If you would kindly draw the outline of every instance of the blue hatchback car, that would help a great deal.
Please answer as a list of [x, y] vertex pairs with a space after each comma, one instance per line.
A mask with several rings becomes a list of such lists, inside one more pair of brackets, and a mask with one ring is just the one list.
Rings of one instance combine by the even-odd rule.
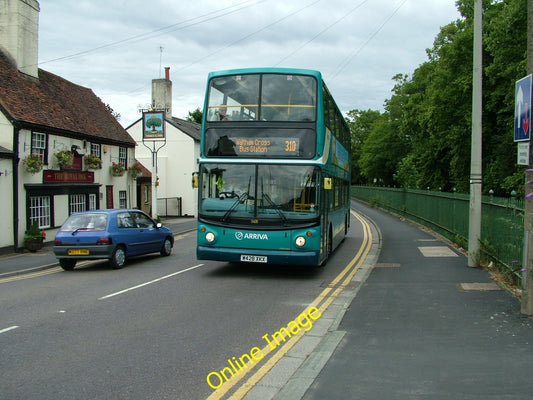
[[169, 256], [172, 250], [174, 239], [172, 231], [153, 220], [150, 216], [140, 210], [132, 209], [107, 209], [75, 213], [70, 216], [61, 227], [55, 238], [53, 251], [63, 269], [72, 271], [78, 260], [99, 259], [108, 259], [112, 268], [119, 269], [123, 267], [128, 257], [157, 252], [164, 256]]

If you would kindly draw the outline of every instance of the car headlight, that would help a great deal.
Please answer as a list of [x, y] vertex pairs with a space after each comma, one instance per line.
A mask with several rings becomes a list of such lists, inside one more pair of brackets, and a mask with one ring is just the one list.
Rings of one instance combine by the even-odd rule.
[[301, 236], [298, 236], [295, 240], [295, 244], [299, 247], [301, 247], [305, 245], [306, 241], [305, 237]]
[[215, 240], [215, 236], [214, 233], [210, 232], [208, 232], [207, 234], [206, 232], [205, 238], [207, 242], [211, 243]]

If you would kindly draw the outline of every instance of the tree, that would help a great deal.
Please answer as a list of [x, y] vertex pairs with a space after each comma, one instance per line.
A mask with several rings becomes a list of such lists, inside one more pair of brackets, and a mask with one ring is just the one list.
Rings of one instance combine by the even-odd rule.
[[106, 110], [113, 115], [113, 117], [118, 120], [116, 121], [120, 121], [121, 118], [121, 114], [117, 112], [115, 112], [111, 106], [109, 104], [105, 103]]
[[188, 113], [187, 121], [192, 122], [194, 122], [200, 124], [202, 123], [203, 114], [199, 107], [198, 108], [191, 112], [190, 110]]
[[359, 162], [361, 173], [369, 182], [378, 183], [385, 185], [395, 185], [394, 175], [398, 164], [405, 155], [405, 144], [394, 129], [394, 124], [390, 117], [390, 113], [383, 113], [372, 125], [371, 133], [362, 146], [362, 153]]
[[379, 111], [369, 109], [365, 111], [355, 109], [348, 112], [346, 118], [350, 130], [352, 154], [352, 184], [358, 184], [366, 182], [361, 174], [359, 164], [359, 160], [362, 154], [362, 146], [370, 135], [374, 123], [378, 120], [381, 115]]
[[516, 145], [513, 141], [515, 81], [527, 75], [526, 59], [527, 55], [527, 0], [515, 0], [495, 4], [487, 11], [485, 17], [491, 22], [484, 26], [484, 47], [490, 62], [485, 66], [484, 93], [483, 99], [484, 107], [484, 133], [483, 137], [484, 171], [484, 183], [485, 191], [492, 189], [497, 195], [508, 195], [512, 190], [523, 192], [524, 173], [525, 167], [516, 166]]
[[413, 154], [409, 154], [400, 161], [397, 167], [397, 171], [394, 175], [395, 180], [401, 187], [406, 188], [413, 189], [418, 187], [418, 172], [416, 168], [416, 165]]
[[[463, 18], [444, 26], [436, 37], [432, 48], [427, 50], [428, 60], [416, 69], [411, 77], [399, 74], [393, 78], [396, 82], [392, 96], [386, 103], [394, 129], [406, 143], [408, 156], [398, 166], [395, 177], [404, 183], [406, 170], [416, 171], [418, 186], [450, 190], [455, 187], [458, 191], [469, 192], [471, 117], [473, 11], [473, 0], [459, 0], [457, 4]], [[486, 0], [484, 4], [483, 107], [483, 180], [485, 193], [490, 189], [501, 194], [508, 194], [511, 186], [516, 183], [515, 191], [521, 186], [519, 176], [523, 168], [516, 168], [516, 147], [512, 139], [514, 107], [514, 82], [526, 74], [526, 0], [491, 1]]]
[[146, 120], [146, 127], [148, 128], [152, 128], [152, 132], [156, 130], [156, 127], [158, 127], [162, 126], [162, 120], [152, 115], [149, 119]]
[[[396, 183], [406, 186], [437, 188], [448, 191], [455, 188], [460, 192], [469, 192], [471, 125], [473, 22], [473, 0], [457, 0], [457, 6], [463, 17], [444, 26], [435, 38], [432, 49], [427, 49], [428, 61], [416, 68], [412, 75], [398, 74], [393, 77], [394, 85], [392, 96], [385, 103], [386, 112], [352, 110], [347, 116], [352, 136], [354, 165], [355, 182], [361, 181], [362, 177], [388, 184]], [[483, 186], [485, 193], [492, 189], [497, 195], [508, 195], [511, 190], [523, 191], [524, 168], [516, 165], [516, 145], [513, 140], [515, 82], [526, 75], [527, 23], [527, 0], [484, 0], [483, 37], [484, 46], [483, 63]]]

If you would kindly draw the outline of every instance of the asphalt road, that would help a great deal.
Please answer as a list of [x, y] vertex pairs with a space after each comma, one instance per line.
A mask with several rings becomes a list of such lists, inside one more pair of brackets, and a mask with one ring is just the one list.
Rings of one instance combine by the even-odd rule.
[[242, 266], [216, 262], [197, 261], [195, 254], [195, 232], [178, 235], [172, 256], [166, 258], [153, 255], [130, 260], [123, 270], [111, 270], [105, 262], [92, 262], [68, 272], [57, 268], [48, 269], [37, 275], [21, 275], [0, 281], [0, 399], [20, 399], [204, 399], [214, 392], [205, 379], [210, 372], [221, 371], [232, 357], [239, 357], [253, 348], [265, 346], [264, 335], [277, 331], [299, 315], [349, 263], [362, 242], [361, 224], [352, 217], [352, 227], [346, 239], [329, 261], [325, 268], [307, 268], [291, 266]]

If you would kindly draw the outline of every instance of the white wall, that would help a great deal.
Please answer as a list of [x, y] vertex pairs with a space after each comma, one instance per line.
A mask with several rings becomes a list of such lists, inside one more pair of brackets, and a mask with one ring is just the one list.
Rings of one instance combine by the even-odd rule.
[[4, 114], [0, 112], [0, 145], [10, 150], [13, 150], [13, 126], [7, 119]]
[[[166, 136], [167, 140], [165, 146], [158, 150], [158, 175], [160, 184], [157, 189], [158, 207], [159, 214], [164, 203], [161, 199], [182, 197], [182, 214], [185, 215], [197, 216], [197, 189], [192, 189], [192, 173], [198, 170], [197, 161], [199, 155], [199, 143], [169, 123], [165, 122]], [[136, 148], [136, 158], [147, 168], [151, 171], [151, 149], [148, 149], [142, 142], [142, 120], [128, 128], [128, 133], [137, 141], [138, 145]], [[169, 207], [169, 216], [172, 211]], [[170, 200], [168, 204], [173, 204]], [[160, 145], [156, 144], [156, 148]]]
[[13, 188], [12, 181], [13, 177], [12, 164], [12, 159], [6, 159], [0, 158], [0, 203], [3, 211], [2, 224], [2, 229], [0, 229], [0, 247], [13, 246], [13, 234], [14, 234], [12, 221], [13, 219]]
[[[100, 184], [99, 193], [100, 208], [106, 208], [106, 186], [113, 185], [113, 208], [119, 208], [119, 191], [127, 191], [127, 207], [131, 206], [136, 198], [136, 185], [127, 172], [122, 177], [115, 177], [110, 174], [110, 167], [113, 161], [118, 163], [119, 146], [107, 145], [102, 145], [102, 168], [94, 171], [94, 183]], [[21, 161], [19, 165], [19, 213], [18, 236], [19, 246], [23, 246], [23, 239], [26, 228], [27, 215], [26, 211], [26, 192], [24, 184], [41, 184], [43, 180], [43, 172], [32, 174], [25, 171], [22, 160], [30, 154], [31, 148], [31, 131], [21, 129], [19, 139], [19, 156]], [[43, 169], [59, 169], [54, 154], [62, 150], [70, 150], [72, 145], [80, 146], [79, 154], [86, 154], [90, 153], [90, 144], [86, 140], [84, 149], [84, 141], [60, 136], [48, 135], [48, 164]], [[68, 195], [54, 195], [54, 205], [55, 227], [46, 230], [47, 241], [52, 240], [59, 227], [66, 219], [69, 213]], [[11, 193], [8, 199], [3, 189], [3, 179], [0, 179], [1, 200], [3, 204], [13, 198]], [[128, 165], [134, 164], [135, 156], [135, 151], [132, 147], [128, 152]], [[8, 245], [13, 245], [13, 230]], [[0, 243], [2, 243], [3, 233], [0, 229]]]

